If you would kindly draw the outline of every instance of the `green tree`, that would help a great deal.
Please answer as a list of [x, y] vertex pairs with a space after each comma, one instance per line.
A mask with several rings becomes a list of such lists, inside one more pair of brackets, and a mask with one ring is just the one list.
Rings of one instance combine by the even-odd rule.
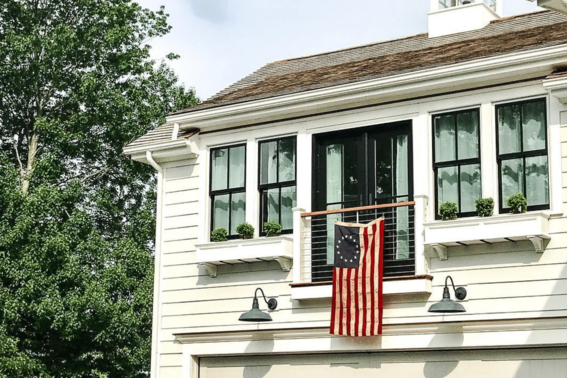
[[[121, 153], [123, 146], [160, 124], [167, 113], [198, 103], [194, 92], [183, 87], [165, 63], [158, 64], [150, 59], [148, 41], [170, 31], [164, 8], [154, 13], [128, 0], [9, 0], [0, 3], [0, 215], [0, 377], [139, 377], [148, 375], [150, 358], [153, 278], [153, 251], [155, 212], [155, 178], [151, 168], [132, 161]], [[164, 61], [177, 57], [171, 54]]]

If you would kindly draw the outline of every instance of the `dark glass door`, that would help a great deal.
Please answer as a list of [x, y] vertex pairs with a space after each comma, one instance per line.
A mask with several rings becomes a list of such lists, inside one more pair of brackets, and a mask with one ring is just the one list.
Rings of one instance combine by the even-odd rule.
[[[313, 179], [313, 211], [342, 209], [379, 204], [405, 202], [412, 199], [411, 151], [411, 123], [405, 122], [388, 125], [317, 135], [314, 140], [315, 153]], [[314, 281], [324, 281], [331, 279], [334, 260], [333, 236], [334, 222], [338, 220], [365, 223], [380, 215], [375, 210], [355, 213], [331, 214], [319, 219], [312, 219], [312, 277]], [[395, 254], [385, 255], [385, 259], [409, 259], [411, 254], [410, 239], [399, 240], [398, 235], [403, 235], [409, 221], [409, 209], [405, 207], [391, 211], [395, 225], [391, 226], [397, 231], [395, 240], [390, 240], [386, 237], [384, 242], [396, 244]]]

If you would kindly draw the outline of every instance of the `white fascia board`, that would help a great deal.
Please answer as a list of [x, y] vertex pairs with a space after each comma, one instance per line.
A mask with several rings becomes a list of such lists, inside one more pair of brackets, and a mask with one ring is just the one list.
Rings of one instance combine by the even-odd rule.
[[154, 145], [148, 145], [137, 148], [125, 149], [123, 154], [130, 155], [133, 160], [148, 164], [146, 157], [146, 152], [151, 150], [153, 158], [157, 161], [162, 162], [173, 160], [180, 158], [195, 158], [198, 154], [193, 146], [191, 146], [191, 141], [187, 139], [180, 139], [175, 141], [171, 141]]
[[554, 96], [558, 98], [561, 103], [567, 104], [567, 77], [560, 77], [562, 78], [551, 79], [547, 79], [543, 81], [543, 87], [551, 93]]
[[170, 116], [166, 121], [179, 123], [181, 130], [196, 126], [202, 130], [274, 121], [297, 116], [302, 116], [324, 111], [397, 100], [410, 99], [421, 94], [440, 93], [447, 90], [472, 89], [484, 84], [488, 85], [549, 74], [557, 64], [564, 63], [567, 59], [567, 45], [561, 45], [547, 48], [510, 54], [503, 56], [481, 59], [384, 78], [308, 91], [296, 94], [279, 96], [271, 98]]

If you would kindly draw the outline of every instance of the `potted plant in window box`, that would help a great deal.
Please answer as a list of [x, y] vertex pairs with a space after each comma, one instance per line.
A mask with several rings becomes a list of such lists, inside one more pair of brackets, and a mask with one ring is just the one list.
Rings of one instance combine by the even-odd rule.
[[453, 202], [448, 201], [443, 203], [439, 206], [439, 215], [443, 221], [457, 219], [458, 209], [457, 204]]
[[264, 223], [264, 233], [265, 231], [267, 237], [278, 236], [281, 234], [282, 229], [281, 225], [277, 222], [273, 221], [269, 221]]
[[510, 196], [507, 201], [507, 206], [510, 208], [511, 212], [515, 214], [524, 213], [527, 211], [527, 204], [528, 206], [527, 200], [523, 194], [521, 193], [517, 193], [517, 194]]
[[494, 202], [493, 198], [483, 198], [475, 200], [475, 203], [477, 212], [480, 217], [489, 217], [493, 215], [494, 206]]
[[228, 230], [224, 228], [218, 228], [214, 230], [213, 230], [211, 234], [211, 242], [218, 242], [227, 241], [228, 237]]
[[239, 224], [236, 228], [237, 233], [238, 233], [241, 239], [252, 239], [254, 234], [254, 228], [251, 224], [244, 222], [246, 223]]

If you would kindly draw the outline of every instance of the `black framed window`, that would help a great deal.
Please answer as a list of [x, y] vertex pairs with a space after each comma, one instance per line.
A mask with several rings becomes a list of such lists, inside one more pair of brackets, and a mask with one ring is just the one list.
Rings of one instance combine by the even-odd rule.
[[506, 203], [509, 197], [518, 193], [523, 193], [528, 202], [528, 210], [549, 209], [549, 180], [548, 167], [546, 99], [542, 98], [514, 103], [498, 105], [496, 109], [498, 146], [498, 158], [500, 185], [499, 190], [501, 212], [509, 212]]
[[210, 194], [212, 207], [211, 212], [212, 216], [211, 229], [224, 228], [229, 231], [229, 237], [238, 237], [236, 227], [241, 223], [245, 223], [246, 201], [245, 185], [246, 177], [246, 145], [236, 145], [227, 147], [211, 149], [210, 189]]
[[481, 185], [479, 109], [469, 109], [461, 111], [435, 115], [433, 117], [434, 169], [436, 181], [436, 214], [438, 214], [439, 205], [448, 201], [454, 202], [458, 205], [459, 216], [469, 216], [476, 215], [474, 200], [481, 198]]
[[282, 227], [282, 233], [288, 233], [292, 232], [293, 226], [292, 208], [296, 206], [296, 137], [287, 137], [278, 139], [259, 142], [259, 187], [261, 207], [260, 216], [260, 221], [261, 233], [264, 234], [263, 227], [264, 222], [271, 221], [277, 221]]

